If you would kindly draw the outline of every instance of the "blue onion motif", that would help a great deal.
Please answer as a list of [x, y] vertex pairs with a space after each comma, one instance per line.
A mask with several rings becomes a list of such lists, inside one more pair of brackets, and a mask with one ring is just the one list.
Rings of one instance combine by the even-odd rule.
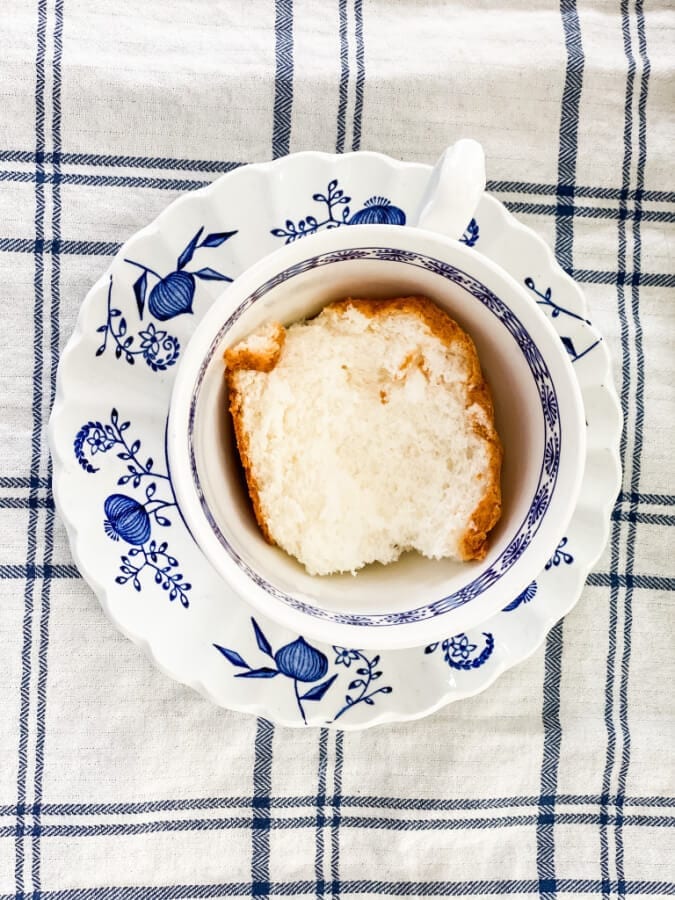
[[188, 272], [176, 271], [161, 279], [151, 290], [148, 301], [148, 310], [158, 320], [165, 321], [181, 314], [193, 312], [192, 307], [195, 290], [195, 277]]
[[[132, 286], [139, 323], [143, 320], [146, 309], [156, 320], [163, 322], [180, 315], [192, 313], [197, 281], [209, 281], [232, 282], [232, 278], [210, 267], [187, 270], [196, 252], [202, 248], [211, 249], [219, 247], [237, 233], [236, 231], [210, 233], [203, 237], [204, 228], [201, 227], [178, 256], [175, 270], [163, 275], [146, 265], [131, 259], [125, 258], [126, 263], [142, 272]], [[166, 331], [157, 329], [151, 321], [144, 329], [131, 334], [127, 317], [112, 301], [113, 279], [111, 274], [107, 298], [107, 314], [105, 323], [96, 329], [102, 336], [102, 343], [97, 349], [95, 356], [102, 356], [110, 345], [116, 359], [124, 359], [129, 365], [133, 365], [140, 356], [153, 371], [163, 371], [176, 362], [180, 351], [180, 345], [177, 339]], [[156, 282], [148, 293], [148, 287], [152, 280]]]
[[151, 531], [150, 519], [145, 507], [133, 498], [122, 494], [113, 494], [108, 497], [103, 505], [106, 517], [105, 526], [106, 533], [114, 540], [122, 540], [134, 546], [141, 546], [149, 539]]
[[[275, 666], [266, 665], [252, 668], [237, 651], [213, 643], [214, 648], [226, 658], [231, 665], [244, 670], [237, 673], [235, 677], [246, 678], [267, 679], [282, 675], [293, 682], [296, 703], [304, 723], [308, 724], [303, 704], [308, 701], [317, 702], [322, 699], [337, 677], [337, 673], [322, 681], [328, 670], [328, 659], [322, 652], [313, 647], [301, 636], [294, 641], [281, 647], [275, 654], [270, 643], [256, 620], [252, 616], [251, 621], [258, 649], [275, 663]], [[300, 695], [299, 684], [318, 682]]]
[[[293, 682], [296, 703], [304, 723], [308, 724], [303, 704], [309, 701], [319, 702], [323, 698], [338, 677], [336, 673], [325, 679], [330, 664], [325, 654], [311, 645], [301, 636], [280, 648], [276, 653], [255, 618], [251, 618], [252, 627], [258, 649], [275, 664], [251, 667], [238, 651], [213, 643], [214, 648], [233, 666], [241, 670], [234, 676], [240, 678], [270, 679], [282, 675]], [[347, 712], [362, 703], [369, 706], [374, 705], [376, 696], [390, 694], [394, 689], [389, 685], [377, 687], [373, 684], [384, 674], [377, 668], [380, 660], [379, 654], [369, 658], [363, 651], [334, 646], [335, 665], [350, 668], [352, 662], [356, 664], [356, 677], [349, 682], [343, 704], [332, 719], [326, 720], [326, 724], [336, 721]], [[314, 685], [300, 694], [299, 684]]]
[[275, 654], [274, 658], [280, 673], [303, 682], [312, 682], [323, 678], [328, 669], [328, 661], [325, 655], [308, 644], [303, 637], [299, 637], [297, 640], [284, 646]]
[[362, 224], [378, 224], [405, 225], [406, 221], [406, 215], [401, 209], [391, 204], [390, 200], [381, 196], [373, 196], [366, 201], [363, 208], [352, 215], [347, 224], [351, 225]]
[[[167, 541], [158, 541], [152, 537], [153, 526], [164, 528], [172, 525], [166, 513], [177, 506], [170, 476], [157, 470], [152, 457], [141, 458], [141, 441], [127, 438], [131, 423], [121, 419], [117, 410], [112, 408], [109, 422], [90, 420], [79, 429], [73, 443], [74, 454], [82, 470], [93, 475], [100, 470], [92, 465], [88, 455], [106, 454], [114, 448], [116, 458], [124, 463], [125, 472], [117, 480], [117, 486], [138, 489], [143, 485], [143, 502], [128, 494], [112, 493], [104, 501], [104, 530], [112, 540], [125, 542], [130, 548], [120, 556], [120, 567], [115, 582], [120, 585], [131, 584], [137, 592], [143, 591], [142, 575], [151, 571], [153, 584], [165, 591], [170, 601], [178, 599], [185, 609], [189, 606], [188, 593], [192, 587], [178, 570], [179, 562], [170, 552]], [[168, 493], [157, 489], [162, 484]]]
[[313, 195], [313, 200], [324, 207], [324, 211], [318, 216], [309, 214], [297, 221], [287, 219], [284, 226], [272, 229], [271, 234], [276, 237], [283, 238], [286, 244], [323, 230], [328, 230], [346, 225], [363, 224], [382, 224], [405, 225], [407, 216], [404, 211], [391, 203], [387, 197], [374, 196], [367, 200], [362, 208], [352, 214], [349, 205], [351, 200], [338, 185], [338, 180], [334, 179], [329, 182], [325, 193], [318, 192]]

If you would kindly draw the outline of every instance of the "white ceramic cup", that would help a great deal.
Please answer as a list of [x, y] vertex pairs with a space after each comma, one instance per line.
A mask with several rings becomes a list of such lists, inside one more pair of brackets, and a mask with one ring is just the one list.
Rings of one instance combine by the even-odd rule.
[[[320, 233], [282, 247], [247, 270], [223, 293], [199, 324], [185, 352], [174, 384], [168, 430], [169, 461], [178, 503], [197, 543], [222, 577], [257, 609], [296, 632], [340, 646], [386, 648], [420, 645], [469, 630], [508, 604], [539, 574], [564, 533], [578, 498], [585, 453], [585, 427], [582, 399], [569, 359], [553, 327], [519, 284], [496, 264], [459, 242], [419, 228], [384, 225], [356, 225]], [[265, 542], [255, 522], [242, 476], [228, 411], [222, 352], [271, 319], [287, 325], [318, 313], [328, 302], [348, 296], [384, 298], [413, 294], [427, 295], [450, 314], [473, 338], [494, 400], [497, 426], [505, 451], [502, 477], [503, 516], [491, 535], [486, 559], [468, 563], [426, 559], [411, 552], [390, 566], [372, 565], [355, 575], [310, 576], [295, 559]]]

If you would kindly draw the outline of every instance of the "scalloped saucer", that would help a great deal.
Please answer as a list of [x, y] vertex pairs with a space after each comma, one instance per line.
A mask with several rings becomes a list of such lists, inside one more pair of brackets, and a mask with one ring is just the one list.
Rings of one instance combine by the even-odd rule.
[[309, 641], [254, 612], [215, 573], [190, 536], [177, 506], [166, 457], [165, 430], [175, 366], [199, 319], [222, 292], [224, 284], [272, 249], [320, 230], [371, 222], [399, 224], [420, 204], [430, 168], [366, 152], [338, 156], [309, 152], [235, 170], [207, 187], [177, 199], [152, 224], [131, 238], [84, 300], [75, 330], [60, 361], [56, 400], [49, 427], [57, 508], [65, 521], [75, 561], [115, 625], [146, 652], [161, 670], [222, 706], [263, 716], [281, 724], [363, 728], [379, 723], [420, 718], [450, 702], [480, 692], [506, 670], [536, 651], [553, 625], [577, 603], [587, 575], [607, 541], [611, 508], [620, 486], [619, 442], [621, 418], [605, 345], [588, 320], [584, 298], [539, 237], [515, 220], [497, 200], [485, 194], [462, 240], [502, 266], [531, 292], [532, 299], [549, 315], [573, 363], [584, 398], [588, 443], [581, 497], [567, 533], [536, 580], [517, 597], [504, 597], [504, 609], [470, 633], [444, 635], [425, 647], [379, 653]]

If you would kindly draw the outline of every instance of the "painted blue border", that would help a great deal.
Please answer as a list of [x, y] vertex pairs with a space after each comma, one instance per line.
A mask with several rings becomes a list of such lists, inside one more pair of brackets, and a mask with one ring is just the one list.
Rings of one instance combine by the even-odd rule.
[[[441, 615], [474, 599], [497, 583], [522, 555], [538, 531], [553, 496], [559, 472], [562, 429], [557, 395], [552, 377], [541, 352], [525, 327], [513, 311], [486, 286], [472, 275], [446, 262], [417, 252], [388, 247], [361, 247], [330, 251], [301, 261], [270, 278], [243, 301], [222, 326], [213, 340], [200, 368], [190, 402], [188, 433], [189, 454], [193, 481], [204, 514], [214, 533], [231, 558], [250, 579], [274, 598], [305, 614], [340, 624], [370, 627], [379, 627], [417, 622]], [[286, 593], [265, 580], [246, 563], [226, 539], [212, 514], [201, 489], [196, 464], [193, 438], [197, 402], [205, 374], [224, 336], [245, 311], [280, 284], [314, 268], [361, 259], [405, 264], [424, 269], [447, 279], [460, 286], [495, 315], [515, 340], [530, 368], [540, 399], [544, 432], [544, 451], [537, 484], [530, 507], [511, 541], [491, 566], [472, 581], [453, 593], [423, 606], [398, 612], [360, 614], [331, 611], [317, 607]]]

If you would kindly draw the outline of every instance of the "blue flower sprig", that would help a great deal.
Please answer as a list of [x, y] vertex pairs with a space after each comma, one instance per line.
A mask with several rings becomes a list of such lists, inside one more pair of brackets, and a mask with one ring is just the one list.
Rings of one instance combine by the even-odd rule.
[[144, 477], [170, 482], [169, 475], [155, 471], [153, 458], [149, 457], [143, 462], [139, 457], [141, 446], [140, 439], [129, 443], [125, 435], [130, 427], [130, 421], [120, 421], [118, 410], [112, 407], [109, 424], [98, 420], [89, 420], [78, 432], [74, 441], [74, 448], [77, 461], [86, 472], [93, 473], [100, 471], [89, 460], [85, 454], [86, 451], [92, 456], [106, 453], [116, 446], [122, 448], [117, 454], [117, 458], [127, 463], [127, 473], [118, 479], [118, 486], [133, 481], [132, 487], [138, 487]]
[[[212, 644], [232, 665], [245, 671], [237, 673], [236, 677], [245, 678], [267, 679], [282, 675], [293, 682], [295, 699], [304, 723], [308, 724], [303, 703], [311, 701], [321, 701], [337, 677], [336, 673], [324, 681], [328, 668], [328, 659], [323, 653], [312, 646], [301, 636], [294, 641], [284, 645], [275, 652], [256, 620], [252, 616], [251, 621], [257, 645], [260, 651], [274, 662], [274, 666], [266, 665], [252, 668], [238, 652], [217, 644]], [[301, 694], [300, 685], [314, 685], [306, 690]]]
[[351, 681], [348, 687], [348, 692], [345, 696], [345, 703], [336, 714], [333, 721], [337, 721], [341, 716], [362, 702], [369, 706], [374, 705], [374, 697], [379, 694], [390, 694], [394, 689], [390, 686], [382, 686], [374, 690], [370, 690], [372, 683], [379, 679], [383, 674], [377, 667], [380, 661], [379, 654], [369, 659], [361, 650], [333, 646], [336, 655], [335, 664], [350, 668], [352, 662], [363, 664], [355, 670], [359, 677]]
[[562, 314], [578, 320], [590, 325], [591, 322], [574, 312], [557, 304], [552, 298], [552, 290], [549, 286], [544, 293], [538, 290], [534, 281], [530, 276], [524, 279], [525, 286], [539, 297], [536, 303], [545, 307], [550, 308], [552, 318], [557, 318]]
[[352, 199], [338, 185], [338, 179], [333, 179], [328, 184], [325, 194], [320, 192], [315, 193], [311, 199], [325, 207], [321, 218], [311, 215], [307, 215], [296, 223], [292, 219], [287, 219], [283, 228], [275, 228], [270, 231], [273, 236], [285, 239], [286, 244], [315, 233], [321, 230], [328, 230], [347, 225], [364, 224], [390, 224], [403, 225], [406, 221], [406, 215], [400, 208], [392, 204], [388, 198], [380, 196], [373, 196], [364, 203], [363, 207], [352, 214], [349, 205]]
[[183, 575], [177, 571], [173, 571], [179, 564], [177, 560], [167, 552], [168, 548], [167, 542], [158, 543], [152, 539], [147, 546], [132, 547], [127, 555], [122, 555], [120, 569], [122, 574], [116, 577], [115, 582], [124, 586], [130, 579], [136, 591], [141, 591], [140, 573], [148, 568], [154, 571], [154, 583], [168, 591], [170, 602], [178, 598], [182, 606], [187, 608], [189, 604], [187, 593], [191, 588], [191, 584], [185, 581]]
[[[235, 235], [237, 231], [213, 232], [205, 235], [203, 225], [177, 257], [175, 269], [165, 275], [136, 260], [125, 258], [124, 262], [142, 271], [133, 285], [133, 290], [139, 322], [142, 322], [146, 311], [160, 323], [180, 315], [192, 313], [197, 280], [231, 282], [232, 278], [210, 267], [203, 267], [191, 270], [186, 269], [198, 250], [218, 248]], [[142, 358], [153, 371], [164, 371], [176, 362], [180, 353], [180, 344], [177, 338], [151, 322], [136, 333], [130, 332], [128, 318], [118, 306], [112, 302], [113, 278], [111, 274], [107, 295], [107, 311], [105, 323], [96, 329], [102, 336], [102, 342], [96, 350], [96, 357], [103, 355], [109, 346], [113, 348], [115, 357], [133, 365], [138, 357]]]
[[[104, 502], [104, 531], [112, 541], [122, 541], [130, 547], [120, 558], [120, 573], [114, 581], [122, 586], [130, 582], [136, 591], [142, 591], [141, 573], [146, 570], [153, 571], [153, 582], [167, 591], [170, 601], [178, 599], [183, 607], [189, 607], [188, 593], [192, 586], [177, 569], [179, 561], [168, 552], [167, 541], [158, 542], [152, 535], [153, 527], [169, 528], [172, 523], [166, 512], [177, 506], [169, 475], [157, 470], [153, 458], [141, 458], [141, 440], [128, 440], [127, 434], [131, 423], [120, 419], [117, 409], [113, 408], [108, 423], [98, 420], [91, 420], [83, 425], [77, 433], [73, 444], [75, 456], [82, 469], [90, 475], [100, 471], [89, 459], [117, 448], [116, 458], [126, 464], [126, 472], [117, 479], [117, 486], [138, 489], [143, 484], [143, 500], [126, 493], [111, 493]], [[163, 495], [157, 490], [160, 483], [170, 492]]]
[[[139, 331], [137, 335], [129, 334], [127, 320], [120, 309], [112, 306], [113, 278], [111, 274], [107, 295], [107, 309], [106, 322], [97, 328], [97, 332], [103, 334], [103, 342], [97, 349], [95, 355], [100, 356], [106, 352], [109, 340], [114, 347], [115, 359], [124, 359], [129, 365], [135, 365], [136, 357], [141, 356], [153, 371], [163, 371], [176, 362], [180, 352], [180, 344], [178, 339], [163, 329], [157, 329], [153, 323], [149, 322], [146, 328]], [[140, 342], [135, 345], [136, 338]]]
[[[352, 198], [346, 195], [342, 189], [338, 188], [338, 179], [333, 179], [329, 183], [325, 194], [318, 192], [313, 195], [313, 200], [325, 206], [324, 218], [320, 220], [311, 214], [295, 223], [287, 218], [284, 228], [276, 228], [271, 230], [271, 234], [276, 237], [284, 237], [287, 244], [323, 229], [335, 228], [348, 223], [350, 212], [349, 204]], [[334, 214], [342, 207], [339, 215]]]

